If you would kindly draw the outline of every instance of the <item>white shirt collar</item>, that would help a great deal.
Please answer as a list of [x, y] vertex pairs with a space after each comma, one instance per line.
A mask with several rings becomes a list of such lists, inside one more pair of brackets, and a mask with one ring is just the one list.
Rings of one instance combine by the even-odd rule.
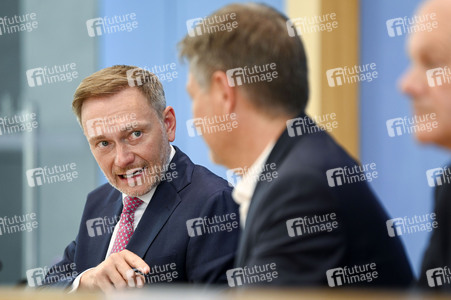
[[[149, 192], [141, 196], [139, 196], [139, 200], [140, 198], [144, 203], [149, 204], [151, 199], [155, 192], [158, 185], [154, 187], [149, 191]], [[170, 155], [168, 163], [169, 164], [172, 160], [175, 155], [176, 152], [173, 146], [171, 144], [170, 147]], [[124, 205], [124, 198], [128, 196], [124, 193], [122, 193], [122, 201]]]
[[255, 161], [250, 168], [245, 171], [242, 178], [235, 187], [232, 193], [233, 200], [240, 206], [240, 223], [243, 229], [244, 227], [247, 215], [251, 200], [261, 172], [265, 168], [265, 164], [276, 142], [270, 142]]

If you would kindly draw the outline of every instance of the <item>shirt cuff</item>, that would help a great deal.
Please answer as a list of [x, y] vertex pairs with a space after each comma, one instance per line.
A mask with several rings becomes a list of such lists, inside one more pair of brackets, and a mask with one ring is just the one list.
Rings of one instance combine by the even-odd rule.
[[72, 288], [69, 292], [69, 293], [73, 293], [73, 292], [77, 291], [78, 288], [80, 283], [80, 280], [83, 274], [88, 271], [94, 268], [90, 268], [86, 270], [79, 274], [75, 279], [72, 284]]

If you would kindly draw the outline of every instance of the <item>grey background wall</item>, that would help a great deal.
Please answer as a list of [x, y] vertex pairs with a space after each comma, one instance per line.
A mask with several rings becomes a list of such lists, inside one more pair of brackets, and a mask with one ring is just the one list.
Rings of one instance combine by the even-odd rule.
[[[95, 71], [97, 66], [96, 39], [86, 39], [85, 20], [95, 17], [97, 10], [97, 1], [23, 1], [0, 1], [0, 11], [2, 16], [24, 15], [30, 13], [36, 13], [37, 28], [30, 32], [3, 33], [0, 39], [0, 117], [22, 115], [26, 112], [35, 113], [39, 126], [30, 133], [24, 132], [0, 136], [0, 216], [22, 216], [28, 213], [36, 213], [38, 227], [29, 232], [4, 233], [0, 238], [0, 259], [3, 267], [0, 271], [0, 283], [12, 284], [24, 278], [26, 269], [48, 266], [59, 258], [64, 248], [76, 235], [85, 200], [73, 191], [93, 189], [97, 184], [97, 166], [85, 143], [86, 142], [71, 110], [72, 96], [80, 80], [60, 82], [31, 87], [27, 83], [26, 70], [40, 67], [75, 63], [79, 78], [83, 78]], [[79, 177], [71, 182], [60, 182], [32, 188], [27, 185], [26, 169], [74, 163]]]

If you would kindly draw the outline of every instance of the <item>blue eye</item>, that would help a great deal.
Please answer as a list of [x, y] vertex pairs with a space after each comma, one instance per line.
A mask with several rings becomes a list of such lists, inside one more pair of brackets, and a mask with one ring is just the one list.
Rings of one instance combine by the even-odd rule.
[[135, 131], [132, 133], [133, 137], [137, 138], [141, 136], [142, 134], [142, 132], [140, 131]]
[[105, 147], [109, 145], [110, 144], [106, 141], [102, 141], [98, 143], [99, 147]]

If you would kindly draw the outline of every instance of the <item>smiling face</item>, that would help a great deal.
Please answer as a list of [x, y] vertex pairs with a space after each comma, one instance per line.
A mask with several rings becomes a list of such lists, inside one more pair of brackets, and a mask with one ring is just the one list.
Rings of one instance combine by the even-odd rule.
[[118, 190], [130, 196], [141, 196], [150, 191], [158, 182], [160, 172], [167, 163], [170, 153], [170, 147], [169, 142], [175, 139], [175, 116], [172, 107], [167, 107], [163, 113], [163, 122], [159, 119], [157, 114], [142, 93], [137, 88], [126, 88], [111, 96], [87, 99], [83, 104], [81, 112], [81, 119], [83, 123], [84, 133], [88, 140], [92, 152], [98, 164], [110, 183]]
[[451, 82], [444, 81], [442, 85], [428, 86], [427, 70], [438, 68], [451, 68], [451, 9], [449, 6], [449, 1], [443, 0], [434, 0], [426, 3], [419, 13], [419, 15], [435, 13], [437, 16], [438, 28], [434, 29], [430, 32], [425, 31], [421, 32], [417, 32], [412, 35], [408, 43], [408, 51], [411, 59], [412, 65], [401, 81], [401, 87], [404, 93], [408, 94], [411, 99], [415, 114], [419, 116], [435, 114], [438, 127], [429, 132], [425, 131], [417, 132], [417, 138], [420, 142], [427, 143], [433, 143], [451, 149]]

